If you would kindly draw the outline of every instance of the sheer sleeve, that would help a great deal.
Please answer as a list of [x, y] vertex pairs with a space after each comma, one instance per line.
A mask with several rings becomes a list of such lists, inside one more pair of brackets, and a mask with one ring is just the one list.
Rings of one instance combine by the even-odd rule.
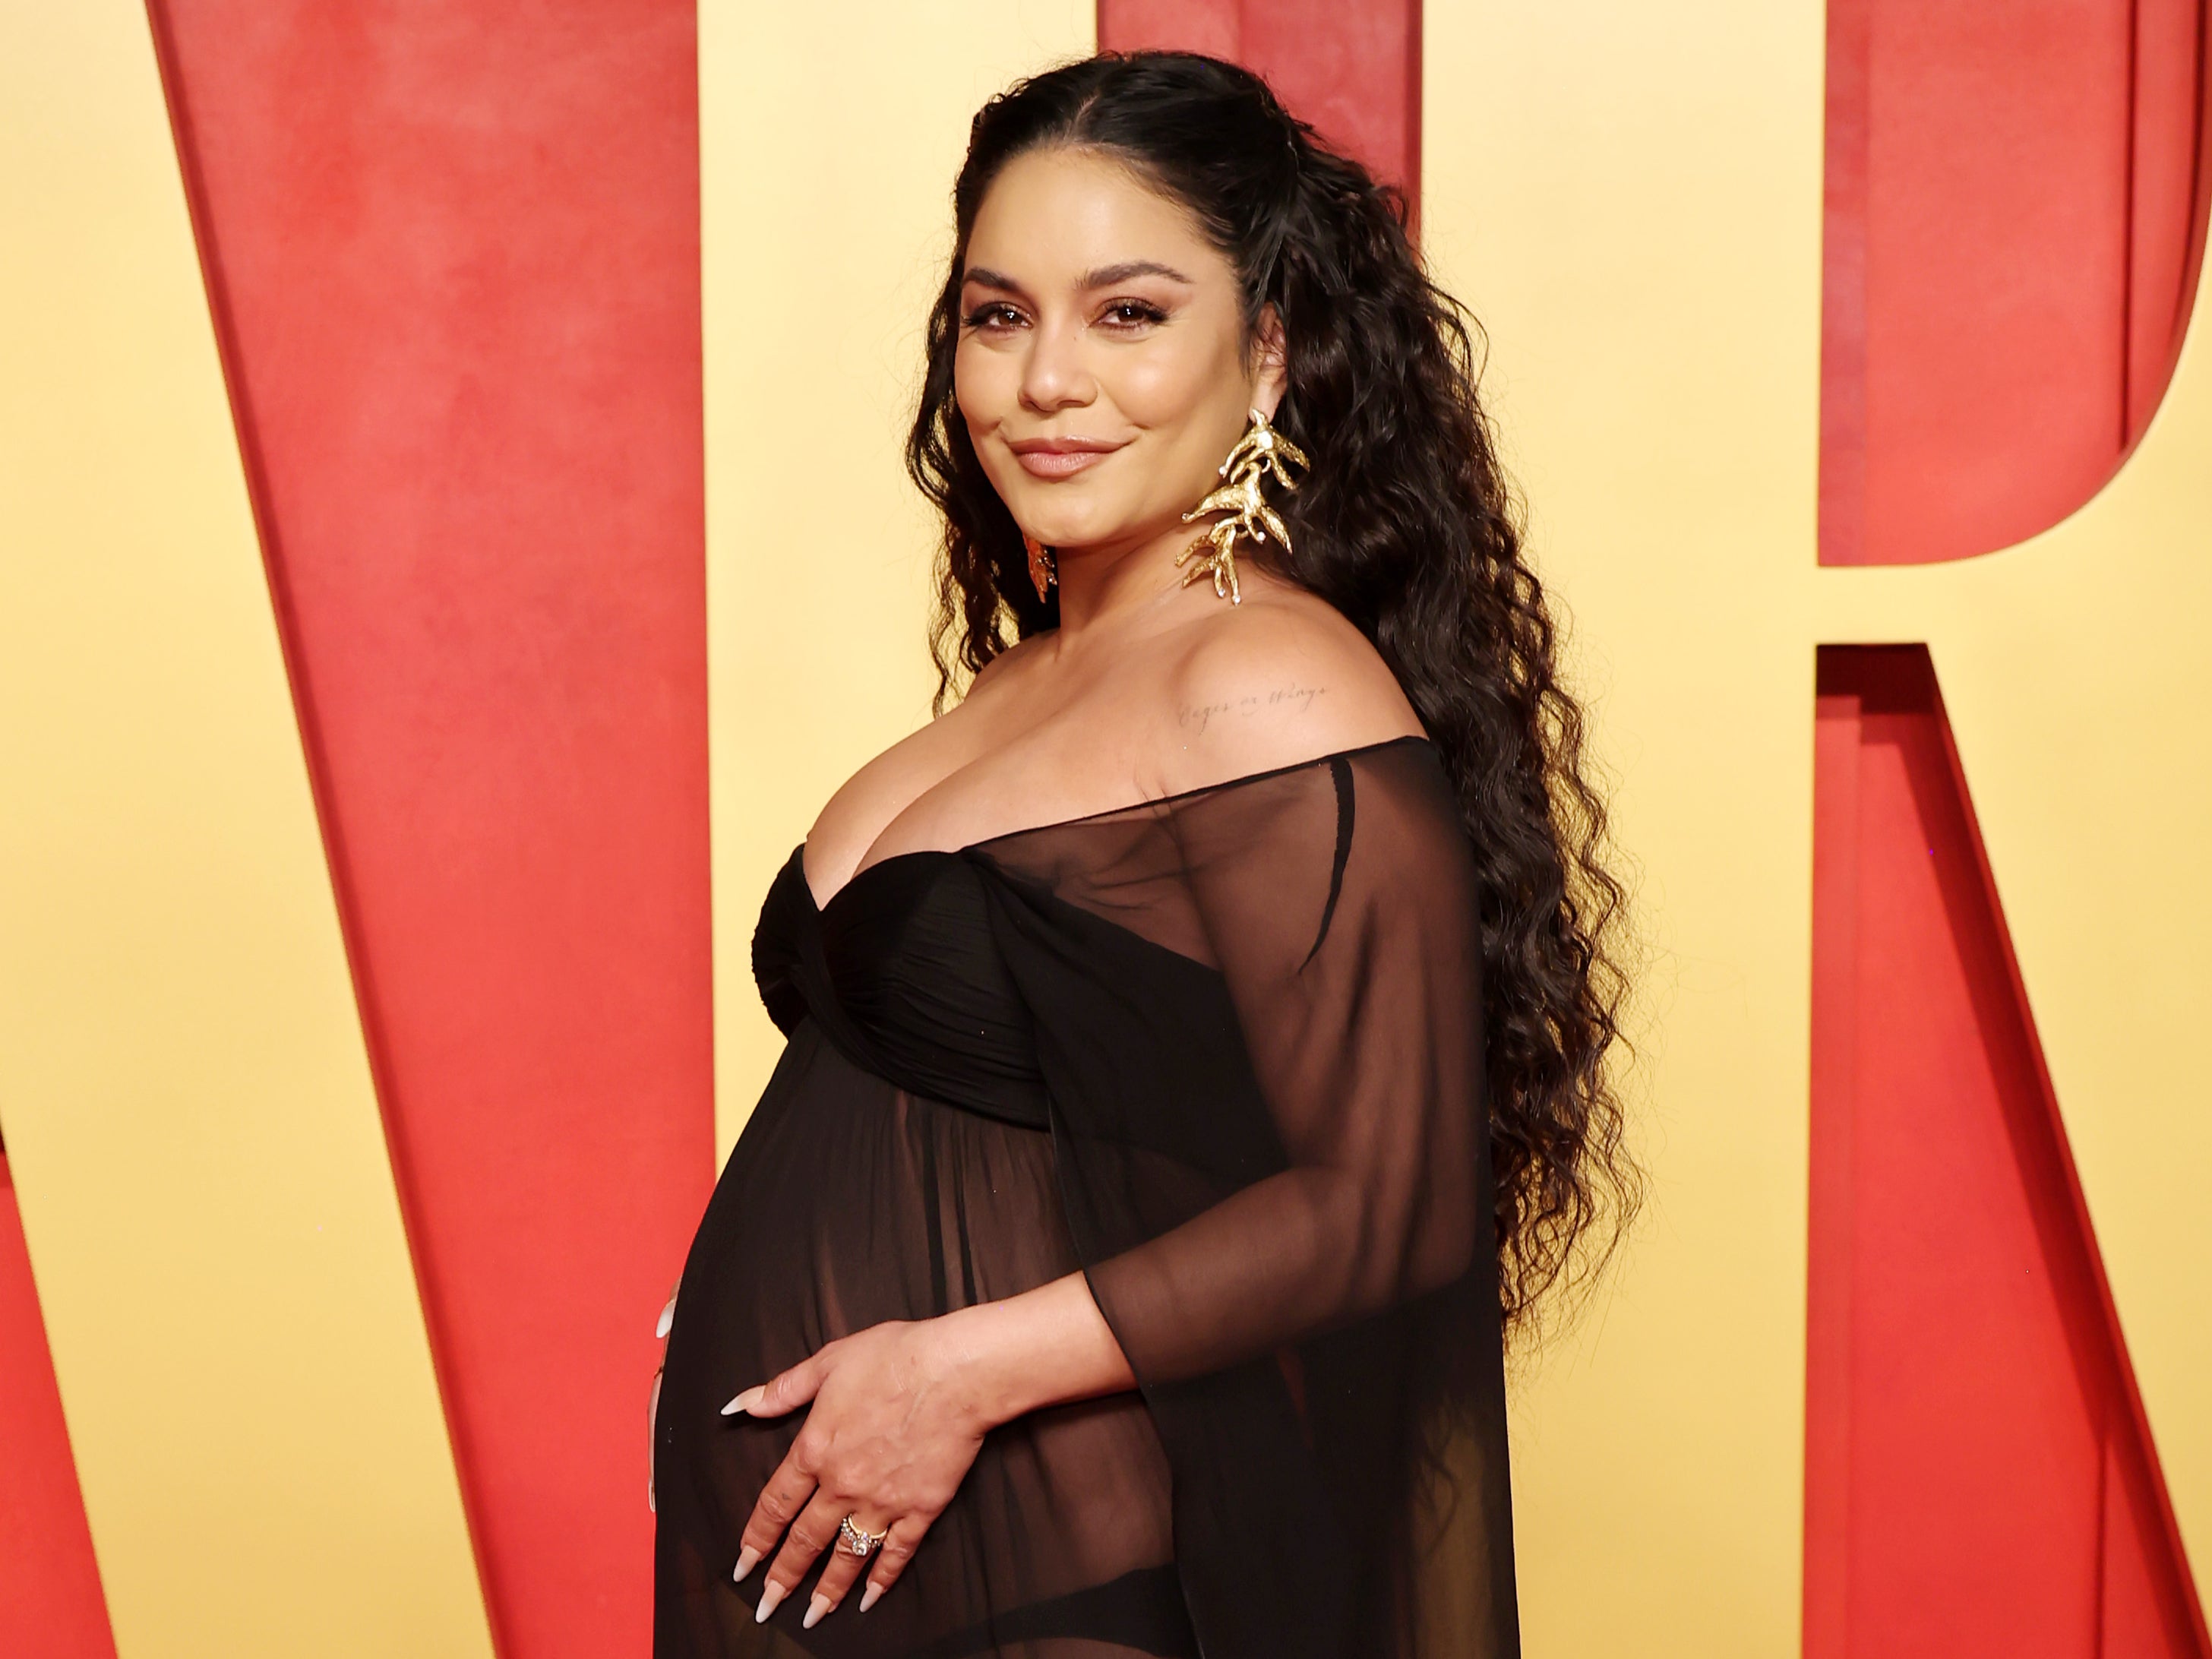
[[[1224, 981], [1282, 1166], [1169, 1233], [1096, 1266], [1091, 1277], [1144, 1375], [1164, 1382], [1211, 1371], [1383, 1310], [1458, 1280], [1471, 1265], [1484, 1194], [1477, 938], [1458, 826], [1375, 787], [1356, 792], [1348, 760], [1337, 759], [1324, 775], [1332, 799], [1276, 801], [1267, 790], [1236, 791], [1185, 812], [1177, 827], [1195, 913]], [[1310, 825], [1316, 805], [1329, 808], [1327, 826]]]
[[1492, 1199], [1483, 1091], [1480, 925], [1473, 868], [1448, 782], [1425, 743], [1380, 745], [1130, 813], [1018, 837], [986, 850], [1006, 876], [1007, 950], [1036, 1022], [1067, 1206], [1093, 1291], [1143, 1388], [1175, 1470], [1176, 1551], [1194, 1620], [1209, 1655], [1493, 1656], [1516, 1653]]

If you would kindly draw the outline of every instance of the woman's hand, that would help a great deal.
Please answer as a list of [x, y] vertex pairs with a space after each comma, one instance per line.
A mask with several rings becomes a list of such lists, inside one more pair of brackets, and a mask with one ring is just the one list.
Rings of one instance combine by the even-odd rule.
[[654, 1464], [657, 1460], [657, 1408], [661, 1392], [665, 1364], [665, 1340], [672, 1328], [679, 1286], [672, 1288], [671, 1295], [657, 1319], [656, 1336], [665, 1345], [663, 1366], [657, 1366], [650, 1386], [648, 1406], [648, 1510], [658, 1513], [654, 1479]]
[[[732, 1399], [723, 1412], [775, 1419], [811, 1403], [808, 1419], [760, 1498], [744, 1532], [733, 1577], [740, 1582], [783, 1539], [763, 1587], [756, 1618], [765, 1623], [825, 1548], [834, 1549], [802, 1622], [809, 1629], [839, 1604], [865, 1569], [871, 1580], [860, 1605], [864, 1612], [899, 1578], [929, 1528], [951, 1501], [992, 1427], [1048, 1405], [1126, 1390], [1136, 1385], [1127, 1362], [1079, 1272], [1035, 1289], [917, 1322], [886, 1322], [831, 1342], [799, 1364]], [[840, 1522], [849, 1514], [855, 1526], [884, 1540], [866, 1561], [838, 1545]]]
[[983, 1396], [957, 1314], [923, 1322], [884, 1323], [831, 1342], [803, 1363], [734, 1398], [723, 1411], [776, 1419], [811, 1402], [810, 1417], [761, 1495], [744, 1533], [734, 1577], [740, 1581], [783, 1539], [762, 1589], [757, 1617], [764, 1622], [826, 1549], [834, 1549], [803, 1620], [808, 1629], [837, 1606], [869, 1563], [840, 1545], [840, 1522], [848, 1516], [870, 1534], [883, 1535], [860, 1606], [865, 1611], [896, 1581], [928, 1528], [947, 1505], [980, 1450], [984, 1435], [1000, 1419]]

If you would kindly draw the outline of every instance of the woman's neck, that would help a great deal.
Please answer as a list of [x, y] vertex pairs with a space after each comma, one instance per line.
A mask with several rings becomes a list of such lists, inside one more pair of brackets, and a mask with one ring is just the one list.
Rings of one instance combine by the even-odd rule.
[[1200, 529], [1177, 521], [1155, 532], [1122, 543], [1056, 551], [1060, 604], [1060, 632], [1063, 647], [1074, 645], [1093, 631], [1111, 632], [1141, 614], [1158, 607], [1182, 587], [1186, 572], [1176, 569], [1175, 562], [1200, 534]]

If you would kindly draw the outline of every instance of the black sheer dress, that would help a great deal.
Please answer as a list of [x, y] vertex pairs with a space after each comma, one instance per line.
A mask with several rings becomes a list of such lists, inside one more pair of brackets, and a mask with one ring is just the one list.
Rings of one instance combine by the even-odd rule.
[[[1488, 1139], [1483, 1103], [1479, 924], [1474, 873], [1451, 788], [1429, 743], [1407, 738], [956, 851], [897, 854], [866, 867], [817, 911], [795, 853], [769, 893], [753, 949], [761, 994], [789, 1044], [717, 1185], [682, 1277], [658, 1418], [655, 1654], [663, 1659], [792, 1655], [1265, 1659], [1492, 1659], [1518, 1653]], [[999, 1428], [899, 1582], [866, 1614], [855, 1590], [812, 1632], [801, 1630], [811, 1578], [763, 1626], [752, 1617], [764, 1570], [732, 1583], [741, 1528], [802, 1421], [721, 1417], [722, 1403], [848, 1332], [1011, 1296], [1081, 1268], [1141, 1385], [1139, 1391], [1039, 1412]]]

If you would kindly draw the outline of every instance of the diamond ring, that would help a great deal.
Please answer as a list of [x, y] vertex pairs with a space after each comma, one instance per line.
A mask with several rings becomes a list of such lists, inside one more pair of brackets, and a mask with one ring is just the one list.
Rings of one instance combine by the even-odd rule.
[[839, 1523], [840, 1547], [856, 1558], [866, 1559], [881, 1545], [887, 1535], [887, 1532], [871, 1534], [856, 1523], [852, 1515], [848, 1514]]

